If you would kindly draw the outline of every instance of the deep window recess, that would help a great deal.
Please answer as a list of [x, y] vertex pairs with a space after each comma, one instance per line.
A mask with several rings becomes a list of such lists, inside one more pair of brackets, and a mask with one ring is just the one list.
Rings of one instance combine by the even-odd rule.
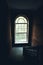
[[17, 17], [14, 24], [15, 24], [15, 33], [14, 38], [15, 42], [13, 43], [17, 44], [21, 44], [28, 43], [29, 38], [28, 40], [29, 36], [29, 20], [27, 20], [27, 18], [23, 16], [18, 16], [20, 17]]

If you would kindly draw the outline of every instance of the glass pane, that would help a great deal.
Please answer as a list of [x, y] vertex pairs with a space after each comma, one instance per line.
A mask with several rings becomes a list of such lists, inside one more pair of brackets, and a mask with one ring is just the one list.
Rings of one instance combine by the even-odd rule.
[[15, 23], [27, 23], [27, 19], [24, 17], [23, 16], [19, 16], [15, 21]]
[[27, 32], [27, 24], [16, 24], [16, 27], [15, 32], [17, 33], [21, 33], [19, 32], [23, 33], [21, 32]]
[[26, 33], [24, 34], [15, 34], [15, 43], [28, 43], [27, 38], [27, 34]]

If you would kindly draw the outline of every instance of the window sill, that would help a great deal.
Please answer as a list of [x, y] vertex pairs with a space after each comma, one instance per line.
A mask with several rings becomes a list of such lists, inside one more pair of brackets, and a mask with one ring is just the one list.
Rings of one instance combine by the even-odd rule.
[[30, 46], [30, 44], [28, 43], [21, 44], [23, 43], [19, 44], [14, 44], [16, 43], [12, 44], [12, 47], [19, 47]]

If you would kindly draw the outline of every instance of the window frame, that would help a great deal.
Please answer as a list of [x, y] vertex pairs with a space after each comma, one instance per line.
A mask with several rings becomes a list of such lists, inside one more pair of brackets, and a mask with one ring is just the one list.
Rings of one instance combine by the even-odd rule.
[[[16, 30], [15, 26], [16, 28], [16, 24], [27, 24], [27, 33], [30, 33], [28, 32], [29, 30], [28, 29], [29, 25], [29, 21], [28, 17], [21, 15], [20, 15], [16, 17], [15, 20], [15, 22], [17, 18], [21, 16], [22, 17], [24, 17], [27, 21], [27, 23], [15, 23], [14, 21], [15, 27], [14, 27]], [[23, 43], [17, 43], [19, 44], [23, 44]], [[28, 44], [29, 43], [25, 43], [24, 44]], [[28, 37], [27, 38], [30, 36], [28, 34]], [[15, 44], [17, 44], [16, 42]], [[15, 30], [14, 31], [15, 33]], [[21, 33], [22, 35], [22, 32]], [[24, 31], [24, 33], [25, 33], [25, 32]], [[26, 36], [27, 36], [27, 35], [26, 34]], [[15, 37], [15, 36], [14, 35], [14, 37]], [[14, 39], [15, 41], [15, 38]], [[27, 39], [27, 40], [28, 40], [29, 39]]]
[[[29, 41], [32, 41], [32, 17], [31, 16], [23, 15], [19, 15], [17, 16], [18, 15], [12, 17], [14, 18], [11, 19], [12, 23], [11, 21], [11, 26], [12, 38], [12, 47], [16, 47], [14, 46], [18, 47], [19, 45], [19, 47], [24, 46], [31, 46], [31, 42]], [[15, 24], [14, 20], [15, 21], [17, 17], [20, 17], [18, 16], [22, 16], [26, 18], [27, 18], [27, 20], [29, 20], [29, 35], [28, 40], [29, 38], [28, 43], [27, 45], [27, 43], [21, 44], [17, 44], [13, 43], [16, 41], [14, 40], [15, 38], [14, 39], [15, 35], [14, 37], [15, 33], [14, 30], [15, 32], [15, 27], [14, 22]], [[28, 18], [29, 18], [29, 19], [28, 19]]]

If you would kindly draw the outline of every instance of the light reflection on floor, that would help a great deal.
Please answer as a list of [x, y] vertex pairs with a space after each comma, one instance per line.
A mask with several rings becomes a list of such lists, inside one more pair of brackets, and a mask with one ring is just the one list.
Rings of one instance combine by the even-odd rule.
[[11, 54], [13, 58], [22, 60], [23, 58], [23, 47], [14, 47], [13, 49], [12, 47]]

